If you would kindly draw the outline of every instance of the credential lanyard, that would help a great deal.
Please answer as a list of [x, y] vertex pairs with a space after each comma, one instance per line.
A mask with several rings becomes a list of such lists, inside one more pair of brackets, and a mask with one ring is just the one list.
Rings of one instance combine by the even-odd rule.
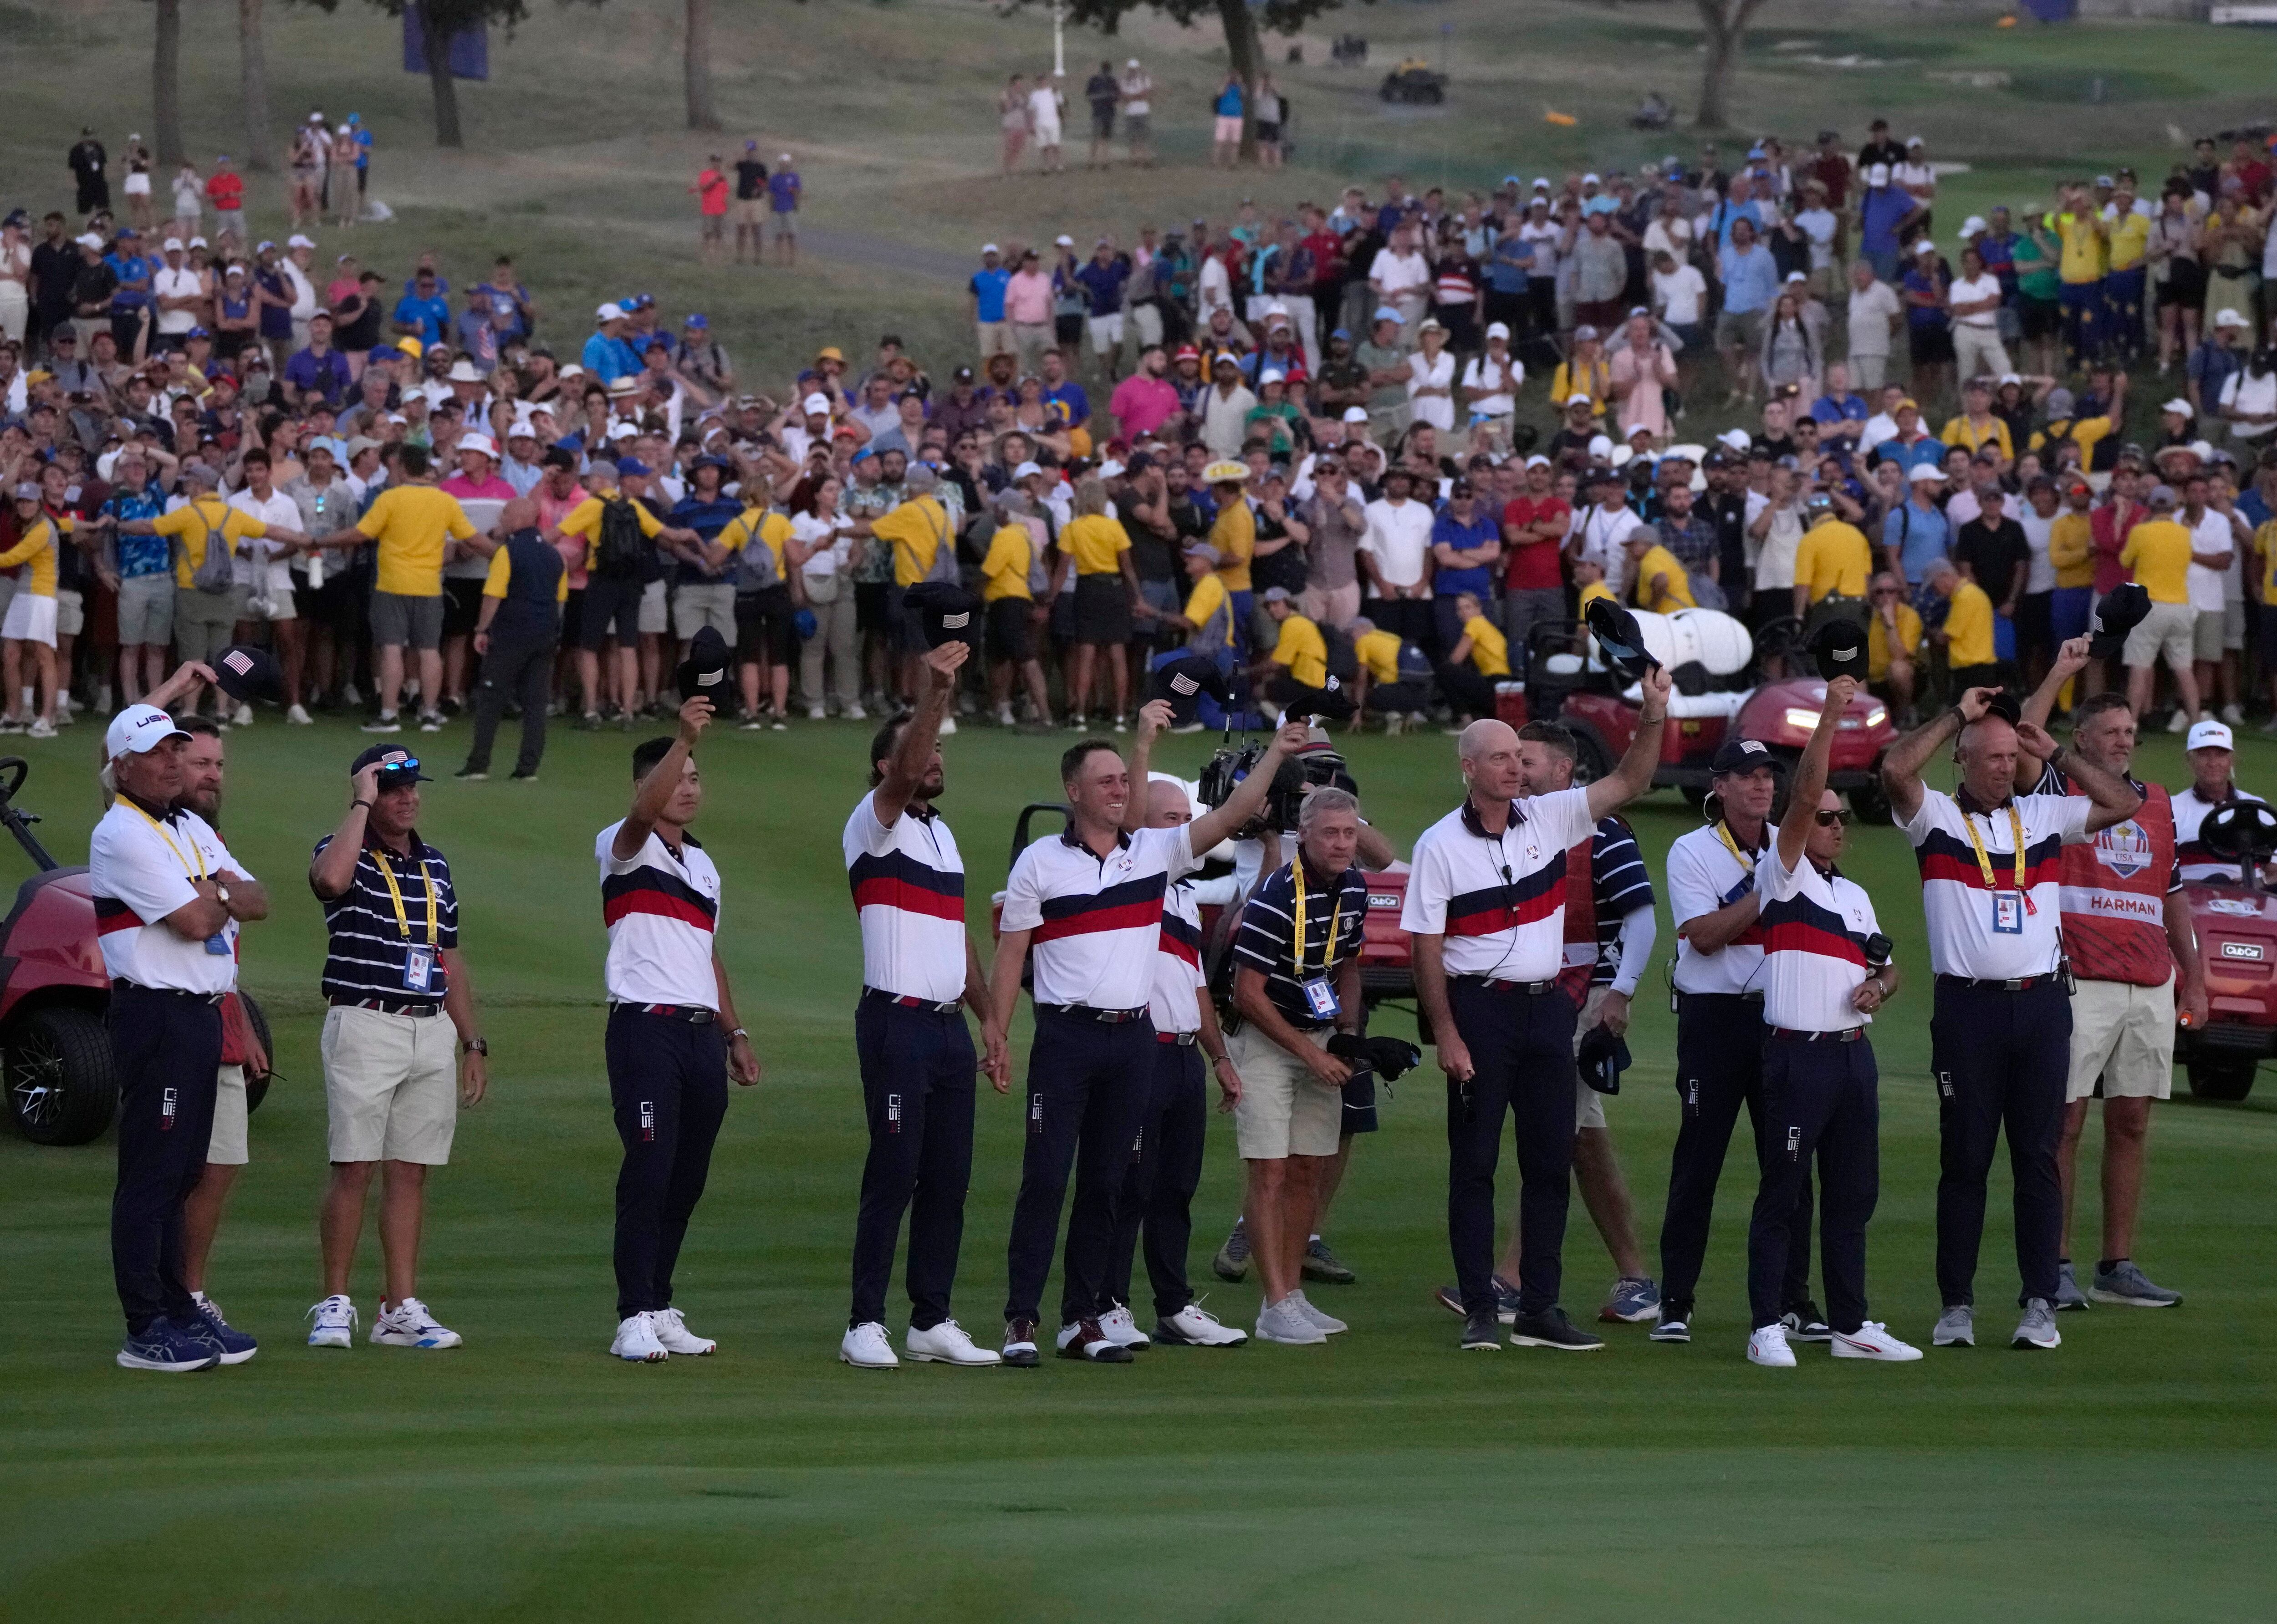
[[153, 817], [130, 799], [121, 795], [120, 800], [147, 823], [164, 840], [183, 868], [186, 874], [202, 881], [209, 877], [203, 861], [202, 855], [194, 840], [191, 841], [191, 849], [195, 857], [194, 868], [190, 858], [186, 858], [164, 823]]
[[[390, 893], [400, 936], [408, 940], [411, 933], [402, 893], [385, 854], [374, 847], [372, 855]], [[425, 894], [427, 939], [429, 945], [438, 945], [438, 912], [434, 882], [423, 856], [417, 860]]]
[[1753, 854], [1743, 852], [1730, 831], [1726, 823], [1719, 819], [1713, 826], [1721, 842], [1748, 874], [1752, 875], [1755, 863]]
[[[1301, 983], [1305, 977], [1306, 886], [1299, 859], [1292, 860], [1291, 869], [1294, 896], [1292, 954], [1297, 980]], [[1341, 887], [1332, 910], [1330, 930], [1325, 943], [1320, 968], [1324, 974], [1333, 958], [1341, 927]]]
[[[2014, 839], [2014, 887], [2022, 897], [2026, 912], [2036, 914], [2037, 910], [2025, 882], [2026, 869], [2025, 839], [2021, 818], [2012, 801], [2007, 808]], [[1963, 812], [1963, 823], [1972, 845], [1985, 887], [1990, 892], [1999, 890], [1995, 870], [1984, 843], [1976, 828], [1973, 815]]]

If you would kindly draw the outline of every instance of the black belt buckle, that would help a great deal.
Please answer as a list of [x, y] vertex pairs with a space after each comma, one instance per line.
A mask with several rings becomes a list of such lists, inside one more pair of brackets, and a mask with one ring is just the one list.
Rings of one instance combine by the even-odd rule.
[[1118, 1009], [1106, 1009], [1076, 1004], [1047, 1006], [1059, 1013], [1076, 1019], [1090, 1021], [1100, 1024], [1118, 1025], [1134, 1021], [1146, 1013], [1145, 1008]]
[[712, 1023], [720, 1018], [716, 1011], [700, 1006], [661, 1004], [618, 1004], [613, 1007], [697, 1025]]

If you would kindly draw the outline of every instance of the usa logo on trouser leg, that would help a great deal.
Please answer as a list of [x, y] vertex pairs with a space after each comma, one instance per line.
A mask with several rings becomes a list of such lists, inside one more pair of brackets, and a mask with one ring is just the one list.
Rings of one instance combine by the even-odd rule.
[[1791, 1162], [1798, 1159], [1802, 1132], [1799, 1126], [1792, 1126], [1787, 1129], [1786, 1141], [1786, 1150]]
[[161, 1118], [161, 1131], [171, 1131], [176, 1125], [178, 1115], [178, 1090], [173, 1088], [165, 1088], [162, 1094]]
[[901, 1131], [902, 1119], [902, 1097], [897, 1094], [888, 1094], [886, 1102], [886, 1117], [888, 1135], [898, 1135]]
[[655, 1139], [655, 1114], [653, 1102], [645, 1101], [639, 1103], [638, 1119], [642, 1141], [652, 1142]]
[[1040, 1091], [1032, 1093], [1029, 1112], [1030, 1132], [1040, 1135], [1042, 1131], [1043, 1096]]

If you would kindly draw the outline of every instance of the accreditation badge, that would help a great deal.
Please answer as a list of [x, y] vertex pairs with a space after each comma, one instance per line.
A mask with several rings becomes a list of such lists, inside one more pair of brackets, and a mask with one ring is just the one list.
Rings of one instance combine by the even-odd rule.
[[1331, 1020], [1341, 1012], [1340, 999], [1333, 984], [1325, 978], [1314, 978], [1302, 983], [1303, 990], [1311, 1013], [1317, 1020]]
[[407, 945], [404, 972], [404, 984], [407, 990], [421, 993], [431, 992], [436, 960], [433, 946], [426, 945], [412, 944]]
[[2002, 891], [1991, 893], [1992, 911], [1991, 930], [1996, 934], [2022, 935], [2024, 915], [2023, 897], [2022, 892]]

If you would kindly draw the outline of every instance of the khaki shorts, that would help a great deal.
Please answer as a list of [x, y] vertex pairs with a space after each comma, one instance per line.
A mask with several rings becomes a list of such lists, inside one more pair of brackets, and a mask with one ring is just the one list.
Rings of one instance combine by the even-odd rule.
[[418, 1017], [337, 1005], [328, 1009], [320, 1040], [328, 1111], [328, 1159], [334, 1163], [397, 1161], [438, 1165], [448, 1163], [457, 1111], [455, 1028], [447, 1016]]
[[660, 579], [647, 583], [643, 590], [637, 612], [637, 632], [644, 635], [661, 635], [668, 629], [667, 584]]
[[154, 573], [122, 580], [118, 593], [118, 640], [122, 645], [167, 645], [172, 642], [175, 584], [170, 573]]
[[[1253, 1026], [1245, 1026], [1228, 1040], [1228, 1050], [1242, 1079], [1242, 1093], [1235, 1112], [1238, 1154], [1245, 1159], [1281, 1159], [1292, 1156], [1329, 1157], [1339, 1147], [1343, 1112], [1341, 1089], [1319, 1083], [1298, 1059]], [[1329, 1030], [1303, 1034], [1316, 1047], [1325, 1048]]]
[[2172, 667], [2186, 666], [2193, 660], [2193, 636], [2196, 613], [2187, 603], [2153, 603], [2144, 618], [2128, 632], [2122, 652], [2122, 663], [2129, 668], [2155, 667], [2162, 658]]
[[226, 1063], [218, 1068], [217, 1097], [209, 1145], [204, 1159], [209, 1164], [241, 1166], [249, 1161], [248, 1105], [243, 1066]]
[[2210, 664], [2220, 663], [2224, 651], [2225, 611], [2202, 610], [2196, 611], [2193, 627], [2193, 651], [2196, 661]]
[[735, 609], [735, 588], [732, 582], [685, 584], [673, 588], [672, 603], [674, 634], [683, 641], [692, 639], [697, 631], [706, 625], [720, 632], [732, 646], [736, 637]]
[[2104, 1097], [2144, 1097], [2163, 1100], [2170, 1098], [2176, 1018], [2173, 978], [2155, 988], [2108, 981], [2079, 979], [2072, 1000], [2072, 1027], [2067, 1103], [2092, 1097], [2100, 1081]]
[[56, 630], [58, 635], [78, 636], [84, 630], [84, 600], [80, 590], [59, 588], [56, 595], [57, 609]]
[[[1604, 1103], [1607, 1097], [1590, 1088], [1577, 1076], [1576, 1130], [1607, 1127]], [[1573, 1045], [1577, 1057], [1582, 1038], [1599, 1023], [1600, 1012], [1607, 996], [1611, 990], [1611, 985], [1594, 985], [1589, 988], [1575, 1025]]]
[[759, 227], [763, 221], [763, 211], [765, 201], [764, 198], [737, 199], [735, 203], [735, 219], [738, 226]]

